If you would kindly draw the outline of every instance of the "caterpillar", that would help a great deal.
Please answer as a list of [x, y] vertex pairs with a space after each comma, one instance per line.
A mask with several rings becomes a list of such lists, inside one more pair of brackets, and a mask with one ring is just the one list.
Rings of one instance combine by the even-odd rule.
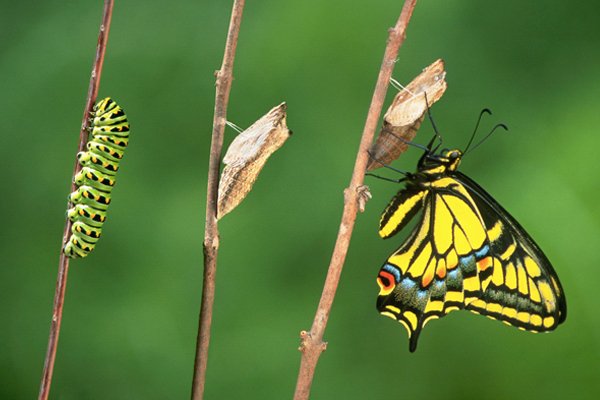
[[115, 177], [125, 150], [128, 144], [130, 127], [124, 110], [111, 99], [107, 97], [95, 105], [90, 119], [91, 123], [86, 150], [78, 153], [77, 158], [82, 168], [72, 179], [78, 188], [69, 195], [68, 199], [72, 206], [67, 212], [67, 218], [72, 221], [71, 234], [64, 248], [65, 255], [71, 258], [86, 257], [95, 247], [102, 233], [102, 228], [106, 218], [106, 212], [111, 202], [111, 194], [116, 182]]

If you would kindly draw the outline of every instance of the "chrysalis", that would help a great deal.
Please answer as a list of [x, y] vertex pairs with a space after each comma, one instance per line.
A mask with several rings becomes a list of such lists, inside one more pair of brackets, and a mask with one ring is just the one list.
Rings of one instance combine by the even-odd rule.
[[[406, 142], [414, 138], [428, 108], [440, 99], [447, 87], [443, 60], [439, 59], [423, 70], [408, 86], [407, 86], [396, 95], [385, 115], [383, 126], [377, 139], [370, 149], [371, 157], [367, 167], [368, 171], [374, 170], [392, 162], [402, 153], [406, 150], [407, 146]], [[424, 94], [426, 93], [427, 101]]]
[[231, 143], [223, 159], [224, 167], [219, 184], [218, 199], [218, 211], [217, 218], [221, 218], [239, 205], [251, 189], [265, 163], [272, 154], [281, 147], [291, 134], [286, 124], [286, 104], [282, 103], [272, 109], [265, 115], [251, 126], [238, 135]]

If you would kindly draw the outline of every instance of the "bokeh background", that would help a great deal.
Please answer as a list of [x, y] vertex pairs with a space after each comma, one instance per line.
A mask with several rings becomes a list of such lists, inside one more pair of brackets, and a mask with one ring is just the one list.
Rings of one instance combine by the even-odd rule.
[[[318, 366], [312, 393], [314, 399], [444, 398], [449, 399], [600, 399], [599, 253], [600, 235], [598, 146], [600, 77], [600, 3], [594, 1], [498, 2], [419, 1], [393, 76], [405, 84], [436, 58], [445, 59], [449, 89], [432, 111], [446, 145], [463, 148], [482, 107], [490, 107], [495, 113], [483, 122], [482, 133], [500, 121], [510, 126], [510, 133], [498, 133], [465, 159], [461, 169], [481, 184], [525, 226], [553, 262], [567, 294], [569, 313], [566, 323], [551, 334], [529, 334], [463, 311], [426, 326], [415, 354], [409, 354], [405, 328], [375, 312], [376, 275], [384, 259], [400, 244], [402, 237], [383, 242], [377, 235], [378, 216], [398, 187], [394, 184], [367, 177], [374, 199], [359, 217], [325, 337], [330, 343]], [[174, 399], [189, 398], [200, 296], [206, 180], [214, 97], [214, 72], [220, 66], [231, 7], [231, 1], [117, 1], [99, 96], [112, 96], [127, 110], [132, 126], [132, 141], [122, 165], [103, 239], [88, 259], [72, 262], [51, 399]], [[348, 183], [388, 33], [400, 12], [401, 1], [356, 2], [307, 0], [301, 1], [247, 1], [236, 59], [228, 118], [239, 126], [248, 126], [280, 101], [288, 101], [288, 124], [294, 134], [269, 162], [244, 204], [221, 221], [221, 243], [206, 399], [291, 399], [299, 366], [298, 331], [311, 327], [341, 215], [344, 189]], [[0, 399], [30, 399], [37, 395], [47, 340], [65, 208], [103, 2], [4, 2], [0, 16], [0, 86], [2, 182], [0, 300]], [[393, 165], [411, 171], [420, 152], [413, 148]], [[415, 141], [426, 144], [433, 130], [426, 122]], [[226, 144], [237, 134], [228, 128]]]

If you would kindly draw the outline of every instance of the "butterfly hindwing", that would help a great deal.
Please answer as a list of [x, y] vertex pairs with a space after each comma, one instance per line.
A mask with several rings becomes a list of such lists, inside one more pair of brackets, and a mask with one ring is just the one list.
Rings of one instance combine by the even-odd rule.
[[[377, 305], [380, 312], [401, 322], [409, 331], [411, 352], [415, 350], [420, 332], [426, 323], [462, 308], [481, 297], [482, 287], [491, 279], [491, 270], [480, 261], [487, 257], [490, 248], [481, 218], [470, 195], [459, 182], [452, 178], [447, 177], [433, 182], [420, 201], [423, 210], [419, 221], [408, 238], [397, 251], [390, 256], [379, 273], [378, 282], [380, 289]], [[390, 207], [394, 205], [399, 209], [408, 208], [404, 203], [392, 201], [385, 212], [392, 213]], [[396, 196], [410, 201], [412, 197], [400, 193]]]

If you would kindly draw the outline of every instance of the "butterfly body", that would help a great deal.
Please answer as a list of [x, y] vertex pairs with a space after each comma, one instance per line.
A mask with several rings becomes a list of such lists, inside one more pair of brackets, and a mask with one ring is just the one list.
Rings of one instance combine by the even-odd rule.
[[380, 290], [377, 301], [377, 307], [380, 313], [396, 320], [405, 326], [409, 335], [409, 349], [414, 352], [422, 328], [430, 321], [442, 317], [455, 310], [466, 309], [504, 322], [524, 330], [537, 332], [553, 330], [566, 319], [566, 302], [560, 282], [548, 259], [516, 220], [476, 183], [457, 170], [463, 154], [460, 150], [431, 151], [431, 142], [418, 164], [416, 172], [406, 174], [406, 186], [397, 193], [382, 214], [379, 233], [382, 238], [389, 238], [405, 228], [410, 221], [419, 215], [419, 221], [402, 245], [386, 261], [380, 271], [377, 280]]

